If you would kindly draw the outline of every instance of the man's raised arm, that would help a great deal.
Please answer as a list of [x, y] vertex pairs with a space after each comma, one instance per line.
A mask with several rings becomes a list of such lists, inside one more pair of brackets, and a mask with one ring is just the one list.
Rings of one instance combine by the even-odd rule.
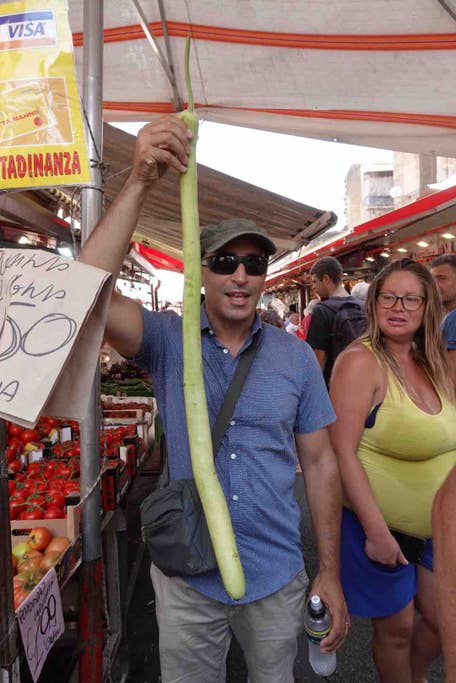
[[[79, 257], [80, 261], [100, 268], [112, 273], [117, 278], [149, 189], [169, 166], [181, 172], [186, 170], [191, 132], [177, 116], [167, 116], [145, 126], [138, 134], [131, 173], [119, 194], [102, 218], [82, 249]], [[134, 356], [140, 349], [142, 338], [142, 319], [140, 306], [132, 300], [113, 292], [106, 327], [106, 338], [119, 353], [128, 357]]]

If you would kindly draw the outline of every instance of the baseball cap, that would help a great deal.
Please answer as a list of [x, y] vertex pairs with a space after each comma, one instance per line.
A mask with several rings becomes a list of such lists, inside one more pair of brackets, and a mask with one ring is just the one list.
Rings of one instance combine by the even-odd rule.
[[224, 245], [237, 238], [242, 237], [252, 237], [258, 239], [264, 248], [268, 256], [275, 253], [277, 248], [273, 241], [270, 239], [265, 229], [257, 225], [251, 219], [236, 218], [221, 221], [220, 223], [206, 226], [202, 229], [200, 236], [201, 248], [201, 255], [215, 252], [221, 249]]

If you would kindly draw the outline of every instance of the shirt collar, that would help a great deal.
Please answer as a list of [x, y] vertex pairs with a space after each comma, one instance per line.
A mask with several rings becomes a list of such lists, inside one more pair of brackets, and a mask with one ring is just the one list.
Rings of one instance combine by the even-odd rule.
[[[201, 314], [200, 318], [201, 330], [202, 332], [207, 331], [212, 331], [205, 307], [204, 302], [201, 306]], [[258, 313], [256, 313], [250, 336], [250, 338], [254, 336], [258, 330], [262, 329], [262, 323]]]

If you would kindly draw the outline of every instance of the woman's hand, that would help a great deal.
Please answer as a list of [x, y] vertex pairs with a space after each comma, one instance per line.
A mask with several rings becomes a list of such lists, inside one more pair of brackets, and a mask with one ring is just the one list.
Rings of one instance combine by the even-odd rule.
[[389, 528], [367, 536], [365, 546], [365, 551], [370, 560], [392, 567], [396, 567], [399, 564], [405, 565], [409, 564], [402, 552], [399, 545], [388, 529]]

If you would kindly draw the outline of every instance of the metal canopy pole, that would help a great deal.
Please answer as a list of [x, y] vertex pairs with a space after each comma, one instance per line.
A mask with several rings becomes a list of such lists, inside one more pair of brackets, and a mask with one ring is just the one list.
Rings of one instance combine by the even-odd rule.
[[[87, 417], [81, 422], [81, 498], [83, 502], [81, 514], [82, 546], [82, 560], [80, 594], [79, 636], [80, 640], [79, 678], [80, 683], [101, 683], [103, 676], [103, 586], [100, 513], [101, 504], [100, 487], [100, 469], [99, 370], [97, 370], [92, 384]], [[102, 178], [100, 166], [92, 161], [101, 162], [102, 146], [102, 126], [103, 22], [103, 0], [84, 0], [83, 94], [83, 98], [89, 130], [87, 136], [89, 156], [92, 162], [92, 186], [82, 191], [81, 215], [82, 221], [82, 243], [86, 241], [101, 217], [103, 205]]]

